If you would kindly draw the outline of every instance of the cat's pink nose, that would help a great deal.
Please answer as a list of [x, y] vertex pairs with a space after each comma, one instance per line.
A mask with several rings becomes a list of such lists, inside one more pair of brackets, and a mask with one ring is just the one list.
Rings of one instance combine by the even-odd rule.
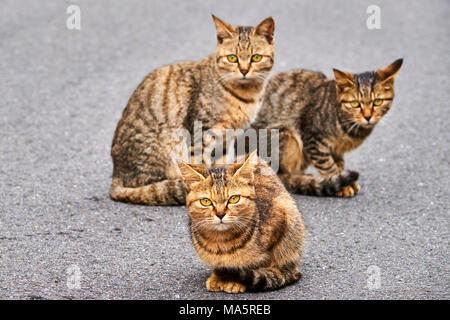
[[216, 216], [220, 219], [222, 219], [226, 214], [226, 213], [222, 211], [218, 211], [217, 213], [216, 211]]
[[240, 71], [244, 77], [246, 74], [248, 74], [249, 70], [247, 69], [240, 69]]

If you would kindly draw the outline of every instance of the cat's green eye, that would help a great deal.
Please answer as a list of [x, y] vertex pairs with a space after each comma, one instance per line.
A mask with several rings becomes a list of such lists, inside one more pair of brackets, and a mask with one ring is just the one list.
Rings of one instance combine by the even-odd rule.
[[262, 58], [262, 55], [256, 54], [255, 54], [251, 57], [251, 61], [254, 62], [260, 62]]
[[207, 198], [202, 198], [204, 199], [200, 199], [200, 203], [204, 206], [210, 206], [212, 204], [211, 200]]
[[236, 55], [232, 54], [227, 56], [228, 61], [232, 63], [236, 63], [238, 61], [238, 57]]
[[239, 203], [240, 197], [239, 195], [234, 195], [230, 197], [228, 201], [228, 203], [232, 204], [236, 204], [238, 201]]
[[354, 100], [350, 102], [350, 105], [354, 108], [356, 108], [360, 106], [360, 103], [358, 101]]
[[373, 101], [373, 105], [376, 106], [380, 106], [383, 102], [383, 100], [381, 99], [376, 99]]

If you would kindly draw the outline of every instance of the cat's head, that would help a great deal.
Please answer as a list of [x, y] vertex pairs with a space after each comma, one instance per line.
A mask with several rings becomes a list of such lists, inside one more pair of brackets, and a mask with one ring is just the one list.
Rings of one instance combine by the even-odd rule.
[[402, 65], [403, 59], [398, 59], [388, 66], [386, 68], [371, 72], [366, 72], [358, 74], [354, 74], [333, 69], [335, 76], [337, 91], [337, 99], [343, 115], [345, 119], [366, 128], [370, 128], [377, 124], [381, 119], [390, 109], [394, 96], [394, 81]]
[[252, 81], [262, 81], [267, 78], [273, 66], [274, 60], [274, 21], [271, 17], [264, 19], [257, 27], [237, 26], [232, 26], [212, 15], [216, 27], [217, 37], [216, 62], [217, 68], [221, 79], [225, 81], [232, 81], [242, 83]]
[[189, 211], [191, 219], [191, 224], [194, 228], [199, 229], [217, 231], [223, 231], [235, 228], [242, 228], [250, 222], [250, 216], [254, 213], [255, 207], [254, 200], [255, 196], [254, 183], [254, 177], [253, 173], [258, 159], [255, 151], [242, 163], [234, 164], [213, 168], [197, 167], [181, 162], [179, 166], [182, 175], [187, 189], [186, 205]]

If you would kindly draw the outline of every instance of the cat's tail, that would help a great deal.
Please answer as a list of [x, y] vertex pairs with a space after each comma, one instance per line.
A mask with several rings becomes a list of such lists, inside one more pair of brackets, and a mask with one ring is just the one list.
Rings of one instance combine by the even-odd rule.
[[215, 269], [214, 272], [222, 281], [233, 281], [241, 283], [245, 286], [247, 291], [256, 291], [275, 290], [296, 282], [302, 277], [295, 262], [289, 262], [282, 266], [274, 266], [255, 269], [241, 268], [232, 269], [220, 268]]
[[252, 291], [256, 291], [275, 290], [281, 288], [297, 281], [302, 277], [295, 263], [289, 263], [281, 267], [274, 267], [251, 270], [251, 277], [249, 278], [246, 286], [248, 290]]
[[335, 196], [338, 192], [342, 191], [342, 188], [353, 184], [358, 180], [359, 174], [358, 172], [347, 170], [345, 170], [339, 174], [326, 179], [312, 174], [282, 174], [280, 177], [286, 187], [290, 192], [307, 195], [324, 196]]
[[184, 182], [181, 178], [177, 179], [164, 180], [140, 187], [133, 188], [124, 186], [121, 178], [115, 177], [113, 180], [110, 191], [110, 195], [113, 200], [117, 201], [156, 206], [182, 205], [185, 204], [186, 195]]

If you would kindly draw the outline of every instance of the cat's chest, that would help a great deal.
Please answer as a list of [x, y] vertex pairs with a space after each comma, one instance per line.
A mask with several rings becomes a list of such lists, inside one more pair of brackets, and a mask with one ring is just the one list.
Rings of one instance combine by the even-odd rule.
[[254, 102], [256, 103], [252, 103], [241, 106], [242, 110], [242, 111], [246, 116], [248, 120], [247, 120], [246, 124], [249, 125], [256, 120], [256, 118], [261, 106], [261, 103], [259, 102]]
[[258, 112], [260, 108], [260, 103], [256, 102], [252, 103], [246, 103], [236, 104], [232, 107], [228, 107], [224, 113], [219, 117], [220, 119], [217, 124], [221, 127], [225, 129], [245, 129], [249, 127], [252, 122], [256, 119]]
[[218, 119], [221, 119], [222, 124], [227, 128], [238, 129], [244, 129], [250, 126], [251, 123], [256, 120], [259, 111], [261, 107], [262, 88], [257, 89], [252, 89], [248, 91], [230, 91], [234, 93], [227, 92], [223, 95], [217, 97], [216, 103], [221, 105], [222, 112], [218, 115]]
[[[233, 239], [231, 239], [224, 241], [216, 241], [211, 239], [207, 240], [194, 234], [193, 239], [194, 245], [199, 256], [202, 260], [211, 265], [223, 267], [245, 267], [252, 264], [256, 264], [260, 261], [264, 261], [267, 257], [267, 253], [263, 251], [261, 247], [256, 244], [256, 238], [251, 236], [252, 232]], [[251, 239], [247, 239], [248, 236]]]

